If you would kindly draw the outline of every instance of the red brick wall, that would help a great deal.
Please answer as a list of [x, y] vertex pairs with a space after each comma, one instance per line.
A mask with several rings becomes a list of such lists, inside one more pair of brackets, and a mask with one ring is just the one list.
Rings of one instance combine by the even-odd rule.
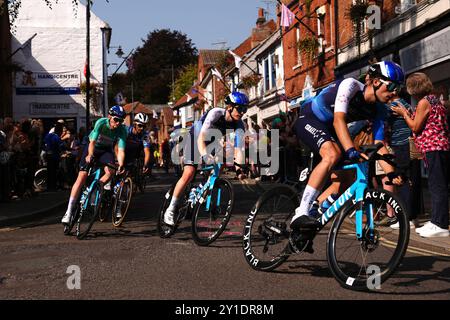
[[[296, 28], [300, 28], [300, 38], [312, 35], [303, 24], [296, 22], [295, 26], [286, 32], [283, 37], [284, 62], [285, 84], [286, 94], [290, 99], [301, 95], [304, 87], [304, 82], [307, 74], [311, 76], [315, 88], [324, 86], [334, 80], [335, 54], [335, 50], [325, 53], [325, 57], [322, 66], [319, 66], [317, 58], [310, 63], [302, 53], [302, 66], [298, 68], [294, 69], [298, 61], [298, 54], [296, 34]], [[302, 21], [317, 34], [318, 28], [317, 23], [317, 19], [314, 12], [319, 7], [328, 3], [328, 0], [314, 0], [311, 5], [312, 18], [305, 17], [306, 7], [300, 13], [297, 1], [292, 2], [290, 8], [299, 18], [303, 17]], [[330, 33], [335, 32], [334, 27], [334, 0], [331, 0], [331, 5], [327, 6], [326, 13], [322, 28], [324, 27], [325, 32], [326, 47], [334, 46], [335, 35]], [[333, 17], [332, 32], [330, 29], [330, 18]]]

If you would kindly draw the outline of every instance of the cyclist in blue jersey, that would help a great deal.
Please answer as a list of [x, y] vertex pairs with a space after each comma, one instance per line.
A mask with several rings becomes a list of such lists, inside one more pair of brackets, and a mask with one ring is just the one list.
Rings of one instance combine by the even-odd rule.
[[[207, 152], [207, 145], [213, 141], [206, 141], [207, 137], [207, 133], [209, 129], [217, 129], [221, 131], [222, 135], [226, 134], [227, 128], [235, 131], [236, 161], [241, 164], [244, 156], [241, 150], [243, 143], [243, 139], [241, 135], [244, 131], [245, 127], [241, 118], [247, 111], [249, 100], [245, 94], [238, 92], [231, 92], [225, 99], [226, 109], [220, 108], [213, 108], [203, 115], [200, 120], [193, 125], [189, 131], [191, 144], [190, 152], [185, 152], [184, 167], [182, 176], [177, 183], [173, 192], [171, 202], [164, 215], [164, 222], [168, 225], [174, 225], [174, 217], [179, 199], [186, 187], [194, 177], [197, 166], [195, 154], [198, 151], [201, 157], [202, 162], [208, 165], [214, 163], [214, 157]], [[195, 150], [195, 137], [197, 141], [198, 150]]]
[[[307, 145], [316, 155], [320, 155], [321, 160], [311, 173], [302, 197], [301, 203], [291, 221], [291, 229], [297, 229], [301, 226], [316, 226], [316, 218], [309, 214], [313, 203], [319, 195], [331, 171], [342, 159], [346, 160], [355, 161], [361, 157], [368, 158], [356, 150], [348, 130], [347, 123], [362, 120], [368, 120], [372, 122], [375, 143], [384, 141], [384, 122], [386, 115], [384, 103], [388, 102], [404, 82], [404, 74], [402, 68], [394, 62], [385, 61], [373, 64], [369, 68], [368, 77], [365, 84], [351, 78], [337, 81], [324, 89], [315, 97], [302, 104], [299, 116], [295, 123], [293, 128], [298, 139]], [[394, 172], [394, 168], [385, 162], [379, 162], [391, 181], [395, 184], [402, 184], [401, 177]], [[381, 155], [389, 152], [384, 146], [380, 151]], [[340, 190], [326, 190], [328, 194], [336, 193]], [[340, 189], [338, 184], [332, 184], [333, 188]]]
[[144, 151], [144, 165], [142, 173], [145, 174], [149, 171], [150, 167], [151, 153], [151, 144], [148, 131], [144, 130], [150, 118], [144, 113], [139, 113], [135, 116], [133, 126], [128, 127], [128, 132], [125, 151], [125, 162], [127, 166], [134, 165], [142, 150]]

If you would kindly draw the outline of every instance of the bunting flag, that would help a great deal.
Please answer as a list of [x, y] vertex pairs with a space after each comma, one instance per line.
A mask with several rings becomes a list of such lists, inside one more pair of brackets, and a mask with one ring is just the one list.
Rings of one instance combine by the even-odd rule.
[[291, 11], [289, 9], [286, 5], [282, 4], [281, 21], [281, 26], [284, 27], [289, 27], [292, 23], [295, 17], [294, 13]]
[[230, 50], [228, 50], [230, 54], [234, 57], [235, 62], [235, 66], [239, 69], [240, 68], [242, 59], [237, 54]]
[[221, 80], [223, 80], [223, 78], [219, 71], [215, 68], [212, 68], [211, 70], [213, 75], [214, 75]]
[[83, 73], [85, 78], [87, 79], [87, 59], [85, 62], [84, 69]]

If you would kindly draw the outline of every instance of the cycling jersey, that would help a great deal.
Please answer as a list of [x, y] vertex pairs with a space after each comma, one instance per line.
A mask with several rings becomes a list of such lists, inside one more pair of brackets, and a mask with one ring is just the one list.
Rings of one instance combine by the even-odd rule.
[[[234, 146], [240, 148], [242, 147], [244, 142], [243, 135], [245, 130], [245, 126], [242, 120], [236, 121], [226, 121], [225, 116], [227, 111], [223, 108], [213, 108], [203, 115], [199, 120], [194, 123], [189, 132], [191, 139], [191, 149], [185, 157], [184, 163], [188, 165], [194, 165], [194, 153], [198, 154], [197, 143], [197, 139], [200, 133], [207, 133], [209, 129], [216, 129], [220, 131], [224, 137], [227, 133], [227, 130], [233, 130], [234, 138]], [[214, 140], [206, 141], [206, 145], [211, 144]]]
[[127, 134], [127, 130], [125, 125], [121, 125], [117, 128], [115, 130], [111, 130], [109, 122], [109, 118], [102, 118], [97, 121], [93, 130], [89, 136], [89, 141], [96, 141], [95, 147], [101, 149], [107, 149], [112, 150], [115, 143], [118, 142], [118, 149], [125, 149], [126, 145]]
[[149, 137], [149, 133], [146, 131], [142, 131], [141, 134], [137, 134], [133, 133], [133, 125], [127, 128], [128, 135], [127, 136], [125, 152], [126, 163], [129, 164], [136, 160], [141, 152], [142, 148], [146, 148], [150, 149], [151, 143]]
[[[210, 129], [218, 129], [224, 136], [227, 132], [227, 130], [231, 130], [235, 133], [234, 144], [235, 147], [242, 147], [243, 143], [242, 135], [245, 130], [245, 126], [242, 120], [229, 122], [225, 120], [226, 109], [220, 108], [213, 108], [203, 115], [199, 121], [194, 125], [196, 133], [206, 133]], [[198, 131], [199, 127], [201, 129]]]
[[346, 119], [347, 123], [362, 120], [370, 120], [373, 126], [374, 140], [384, 140], [384, 121], [386, 117], [386, 110], [383, 104], [375, 103], [369, 103], [364, 100], [364, 84], [352, 78], [342, 80], [339, 80], [326, 87], [316, 96], [306, 101], [302, 104], [300, 114], [294, 126], [297, 136], [317, 153], [318, 153], [323, 143], [330, 141], [334, 142], [338, 141], [336, 135], [333, 125], [334, 115], [337, 112], [342, 112], [346, 114]]

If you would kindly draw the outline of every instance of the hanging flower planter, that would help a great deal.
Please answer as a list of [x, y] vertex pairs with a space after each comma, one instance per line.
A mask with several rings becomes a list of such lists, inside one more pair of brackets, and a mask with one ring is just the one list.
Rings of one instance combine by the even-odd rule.
[[246, 76], [241, 79], [241, 86], [242, 88], [247, 90], [253, 87], [257, 86], [262, 78], [263, 77], [259, 74], [252, 73], [251, 75]]
[[353, 27], [354, 31], [356, 44], [358, 47], [358, 52], [360, 51], [360, 47], [363, 30], [363, 21], [368, 17], [367, 11], [369, 4], [367, 0], [356, 0], [354, 4], [351, 5], [346, 14], [346, 15], [352, 22]]
[[[96, 111], [100, 110], [100, 105], [99, 101], [101, 97], [102, 93], [102, 89], [99, 83], [91, 82], [90, 85], [90, 103]], [[87, 85], [85, 81], [80, 84], [80, 90], [84, 97], [84, 101], [86, 104], [86, 101]]]
[[311, 36], [301, 39], [298, 43], [298, 47], [299, 51], [305, 55], [310, 62], [312, 61], [314, 57], [317, 53], [317, 51], [320, 45], [319, 40]]

